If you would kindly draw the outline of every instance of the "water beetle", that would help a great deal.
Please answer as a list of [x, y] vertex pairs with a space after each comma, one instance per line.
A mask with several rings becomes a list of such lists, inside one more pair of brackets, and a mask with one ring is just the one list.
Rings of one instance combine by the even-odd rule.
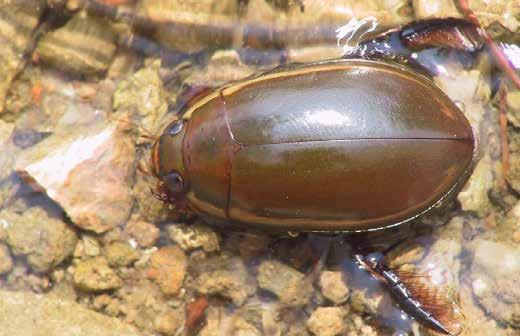
[[188, 109], [181, 120], [169, 125], [154, 146], [152, 164], [155, 175], [160, 179], [165, 198], [173, 202], [185, 201], [190, 210], [210, 220], [284, 231], [313, 231], [342, 232], [375, 230], [409, 221], [431, 208], [461, 186], [470, 173], [476, 153], [475, 137], [468, 121], [452, 101], [427, 78], [401, 66], [372, 60], [343, 59], [290, 67], [264, 74], [223, 87], [205, 96]]
[[[159, 180], [157, 195], [165, 201], [192, 212], [212, 223], [282, 232], [318, 232], [331, 233], [366, 232], [383, 229], [408, 222], [425, 213], [457, 192], [468, 178], [477, 159], [477, 139], [468, 121], [458, 108], [428, 77], [413, 71], [403, 65], [376, 59], [345, 58], [308, 64], [288, 66], [223, 86], [197, 98], [185, 109], [182, 118], [169, 124], [153, 146], [151, 160], [153, 173]], [[450, 325], [449, 304], [440, 300], [434, 291], [430, 301], [423, 302], [409, 290], [406, 279], [378, 262], [356, 255], [358, 263], [387, 286], [406, 312], [429, 327], [448, 335], [459, 333], [458, 325]], [[412, 42], [435, 45], [441, 36], [452, 28], [455, 38], [446, 40], [451, 46], [462, 31], [435, 21], [438, 34], [412, 34], [409, 28], [375, 39], [375, 44], [362, 48], [374, 57], [396, 35], [402, 50]]]

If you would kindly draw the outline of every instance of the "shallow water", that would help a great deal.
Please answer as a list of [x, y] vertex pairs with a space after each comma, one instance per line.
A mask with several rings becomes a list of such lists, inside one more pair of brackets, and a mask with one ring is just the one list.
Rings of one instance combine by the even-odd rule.
[[[82, 11], [78, 1], [0, 1], [0, 80], [0, 324], [5, 335], [89, 335], [156, 335], [432, 335], [436, 334], [410, 318], [392, 299], [387, 289], [354, 261], [353, 252], [373, 253], [394, 269], [424, 276], [414, 283], [420, 293], [439, 304], [446, 302], [455, 325], [461, 324], [461, 335], [520, 335], [520, 201], [520, 88], [497, 67], [496, 57], [486, 49], [471, 54], [435, 49], [413, 55], [432, 73], [433, 79], [466, 115], [479, 139], [479, 160], [466, 186], [454, 199], [411, 223], [367, 235], [276, 234], [206, 225], [200, 218], [188, 216], [152, 196], [157, 182], [150, 172], [150, 145], [169, 122], [179, 117], [179, 108], [186, 99], [186, 88], [215, 87], [284, 64], [337, 58], [381, 32], [425, 18], [461, 17], [455, 6], [421, 1], [370, 2], [313, 0], [293, 1], [237, 0], [213, 1], [106, 1]], [[506, 55], [517, 75], [520, 45], [520, 7], [513, 1], [497, 1], [492, 6], [471, 0], [470, 6]]]

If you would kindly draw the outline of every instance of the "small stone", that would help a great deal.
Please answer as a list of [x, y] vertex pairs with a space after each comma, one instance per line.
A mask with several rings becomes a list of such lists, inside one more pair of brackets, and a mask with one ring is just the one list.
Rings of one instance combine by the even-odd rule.
[[241, 232], [239, 233], [233, 233], [230, 238], [228, 235], [227, 240], [227, 244], [233, 244], [233, 246], [238, 246], [238, 249], [241, 256], [246, 259], [258, 257], [265, 253], [269, 248], [272, 238], [266, 234], [258, 233]]
[[77, 240], [77, 236], [73, 229], [61, 220], [51, 217], [42, 208], [34, 207], [27, 210], [21, 215], [14, 212], [6, 211], [0, 212], [0, 221], [6, 227], [7, 243], [11, 248], [13, 255], [25, 255], [31, 267], [38, 272], [47, 272], [58, 265], [73, 253]]
[[399, 244], [386, 253], [385, 259], [387, 260], [389, 267], [394, 268], [407, 264], [413, 264], [417, 263], [424, 257], [426, 250], [424, 245], [422, 242], [409, 239], [404, 242]]
[[133, 204], [133, 200], [130, 187], [132, 182], [135, 151], [134, 143], [126, 133], [123, 123], [117, 123], [105, 124], [99, 123], [92, 126], [80, 128], [70, 128], [65, 131], [55, 133], [22, 153], [18, 158], [15, 169], [22, 176], [24, 180], [38, 189], [43, 189], [49, 197], [59, 204], [66, 212], [74, 224], [83, 229], [101, 233], [123, 224], [129, 216]]
[[167, 310], [161, 313], [155, 318], [154, 323], [154, 330], [163, 335], [176, 335], [178, 331], [184, 327], [185, 318], [185, 314], [184, 310], [180, 309], [172, 309], [168, 308]]
[[114, 242], [124, 240], [122, 236], [122, 229], [119, 227], [115, 227], [104, 233], [99, 237], [101, 244], [105, 246], [110, 244]]
[[163, 247], [156, 251], [151, 257], [149, 262], [148, 277], [154, 280], [158, 285], [163, 293], [167, 295], [174, 295], [178, 293], [183, 283], [187, 268], [187, 259], [182, 249], [177, 246], [169, 246], [167, 247]]
[[[518, 6], [518, 2], [512, 1], [498, 0], [492, 1], [476, 0], [472, 0], [469, 5], [472, 11], [476, 16], [481, 26], [494, 31], [499, 30], [496, 26], [501, 25], [502, 29], [511, 32], [515, 35], [520, 28], [520, 6]], [[493, 28], [489, 26], [493, 24]]]
[[104, 253], [110, 266], [118, 267], [122, 267], [127, 266], [138, 260], [140, 256], [139, 252], [132, 247], [129, 243], [120, 241], [111, 244], [104, 248]]
[[145, 16], [150, 18], [154, 21], [162, 23], [157, 28], [154, 36], [161, 46], [165, 46], [183, 53], [190, 53], [206, 49], [209, 41], [211, 46], [220, 45], [228, 39], [219, 34], [213, 35], [212, 31], [208, 37], [208, 32], [202, 32], [192, 26], [182, 28], [181, 31], [171, 28], [178, 22], [190, 22], [195, 24], [200, 23], [208, 24], [211, 22], [220, 22], [222, 19], [225, 22], [233, 22], [238, 19], [239, 5], [235, 0], [198, 0], [194, 3], [183, 0], [168, 0], [168, 10], [164, 10], [164, 7], [157, 7], [153, 2], [147, 1], [142, 2], [140, 8]]
[[349, 296], [349, 290], [345, 283], [342, 273], [343, 272], [323, 271], [320, 277], [320, 286], [323, 296], [331, 301], [336, 304], [340, 304], [346, 302]]
[[158, 228], [154, 225], [146, 221], [131, 219], [127, 224], [123, 232], [123, 238], [126, 239], [133, 240], [140, 246], [144, 248], [150, 247], [154, 245], [159, 237], [160, 232]]
[[483, 75], [479, 70], [472, 70], [468, 71], [457, 68], [450, 68], [450, 70], [439, 74], [434, 79], [435, 83], [450, 97], [452, 101], [459, 103], [462, 107], [463, 112], [473, 128], [478, 130], [481, 123], [487, 111], [484, 107], [489, 103], [491, 92], [490, 85]]
[[304, 305], [308, 303], [312, 294], [312, 288], [311, 284], [302, 273], [293, 268], [274, 260], [269, 260], [261, 263], [258, 270], [257, 280], [260, 288], [270, 291], [278, 297], [281, 303], [293, 306], [297, 306]]
[[345, 329], [345, 325], [344, 321], [345, 313], [343, 309], [338, 307], [319, 307], [313, 312], [307, 322], [307, 327], [314, 335], [319, 336], [334, 336], [339, 335], [343, 333]]
[[520, 127], [520, 91], [515, 91], [513, 92], [508, 92], [506, 99], [507, 105], [507, 117], [509, 122], [515, 127]]
[[214, 252], [220, 250], [219, 238], [215, 231], [206, 225], [201, 223], [190, 225], [179, 223], [168, 226], [167, 231], [170, 239], [178, 244], [183, 250], [187, 251], [199, 248], [201, 248], [206, 252]]
[[378, 316], [378, 309], [381, 303], [384, 298], [381, 292], [377, 293], [378, 295], [373, 296], [369, 296], [366, 289], [362, 290], [356, 289], [351, 291], [350, 298], [350, 304], [352, 311], [360, 314], [364, 314], [374, 316]]
[[234, 257], [219, 256], [207, 260], [198, 266], [198, 275], [193, 284], [193, 288], [202, 294], [211, 295], [217, 294], [230, 299], [235, 305], [239, 306], [243, 305], [247, 298], [253, 294], [256, 290], [256, 285], [253, 279], [249, 274], [244, 263], [240, 258]]
[[46, 7], [43, 3], [19, 1], [2, 2], [0, 9], [0, 23], [2, 27], [2, 36], [0, 36], [0, 42], [2, 45], [0, 52], [0, 82], [0, 113], [2, 113], [4, 108], [5, 99], [13, 80], [23, 67], [26, 61], [24, 52], [30, 45], [34, 37], [33, 31], [38, 25], [40, 16]]
[[492, 164], [489, 155], [485, 155], [477, 164], [464, 189], [458, 194], [457, 198], [461, 204], [461, 206], [464, 211], [473, 211], [482, 217], [484, 217], [489, 213], [491, 206], [488, 196], [489, 190], [494, 186]]
[[475, 298], [475, 294], [471, 291], [471, 284], [465, 284], [461, 286], [460, 297], [460, 301], [462, 305], [462, 309], [466, 317], [465, 322], [465, 328], [461, 336], [486, 336], [490, 335], [497, 336], [510, 336], [516, 334], [509, 332], [491, 316], [486, 312]]
[[[440, 227], [433, 231], [433, 234], [427, 237], [423, 237], [425, 242], [428, 237], [432, 239], [431, 244], [428, 249], [423, 258], [418, 264], [419, 268], [428, 272], [428, 273], [436, 283], [437, 286], [444, 285], [448, 285], [451, 287], [458, 288], [459, 282], [459, 273], [461, 266], [460, 258], [462, 251], [462, 232], [464, 225], [464, 217], [457, 216], [452, 218], [446, 225]], [[420, 237], [415, 242], [420, 243]]]
[[517, 283], [520, 283], [520, 248], [517, 246], [509, 246], [503, 243], [477, 238], [470, 245], [470, 249], [473, 253], [473, 259], [470, 273], [473, 292], [477, 298], [479, 302], [491, 316], [500, 321], [507, 323], [516, 328], [520, 327], [520, 306], [516, 303], [520, 302], [520, 288]]
[[509, 136], [510, 158], [510, 165], [509, 163], [510, 168], [506, 177], [508, 183], [516, 192], [520, 192], [520, 132], [509, 132]]
[[[53, 31], [46, 33], [39, 41], [34, 54], [45, 63], [65, 71], [77, 74], [83, 74], [87, 75], [98, 74], [107, 70], [116, 51], [116, 40], [117, 36], [114, 30], [105, 21], [100, 18], [88, 16], [85, 12], [81, 11], [75, 15], [63, 26]], [[88, 46], [89, 50], [84, 50], [84, 46]]]
[[415, 18], [418, 20], [432, 18], [440, 18], [457, 17], [461, 17], [461, 15], [458, 11], [457, 8], [452, 0], [438, 0], [434, 1], [428, 0], [413, 0], [413, 6]]
[[0, 275], [8, 273], [12, 270], [13, 266], [13, 261], [8, 248], [5, 244], [0, 244]]
[[233, 327], [232, 335], [237, 336], [262, 336], [262, 333], [253, 325], [249, 323], [244, 319], [239, 317], [235, 317], [235, 319]]
[[72, 300], [64, 300], [60, 298], [48, 295], [38, 295], [28, 292], [0, 291], [0, 322], [2, 335], [19, 336], [29, 335], [34, 336], [89, 336], [93, 335], [100, 336], [142, 336], [134, 327], [124, 323], [119, 319], [108, 317], [85, 308]]
[[147, 335], [154, 334], [151, 331], [155, 330], [155, 319], [163, 312], [171, 308], [175, 309], [180, 305], [182, 309], [182, 304], [177, 300], [170, 298], [166, 298], [157, 285], [147, 279], [140, 279], [130, 287], [126, 287], [116, 293], [123, 301], [120, 308], [125, 312], [125, 319], [132, 322], [135, 326], [142, 330], [150, 331]]
[[223, 335], [230, 336], [260, 336], [263, 334], [255, 327], [238, 314], [230, 314], [221, 308], [209, 308], [207, 314], [207, 319], [206, 326], [199, 332], [198, 336], [219, 336]]
[[99, 256], [101, 251], [100, 245], [98, 240], [94, 237], [89, 235], [84, 235], [82, 238], [83, 245], [84, 251], [86, 256], [92, 257]]
[[514, 232], [513, 235], [513, 240], [518, 243], [520, 243], [520, 230], [518, 230]]
[[[12, 165], [14, 161], [15, 155], [13, 155], [15, 149], [12, 143], [12, 136], [15, 129], [15, 123], [8, 123], [0, 119], [0, 147], [2, 150], [2, 156], [0, 156], [0, 180], [3, 180], [7, 177], [12, 173]], [[2, 198], [0, 195], [0, 206], [3, 202]], [[0, 104], [0, 110], [3, 108]]]
[[[347, 329], [349, 330], [345, 336], [356, 336], [360, 335], [365, 336], [380, 336], [381, 332], [377, 331], [374, 327], [369, 325], [365, 322], [361, 316], [353, 314], [349, 315], [346, 323], [348, 325]], [[398, 331], [391, 335], [394, 336], [403, 336], [404, 334]], [[399, 314], [401, 317], [401, 310]]]
[[91, 292], [97, 292], [116, 289], [121, 287], [124, 284], [120, 277], [110, 268], [106, 259], [102, 257], [96, 257], [79, 262], [74, 271], [73, 278], [74, 285], [81, 290]]
[[279, 320], [279, 312], [276, 305], [268, 306], [270, 305], [261, 305], [262, 312], [261, 310], [262, 320], [262, 330], [265, 335], [271, 335], [273, 336], [278, 335], [282, 335], [282, 331], [284, 326], [284, 322]]
[[126, 50], [118, 50], [115, 54], [114, 59], [107, 72], [107, 77], [112, 79], [116, 79], [124, 77], [131, 72], [137, 67], [138, 63], [138, 58], [136, 54], [130, 51]]
[[146, 130], [155, 135], [161, 126], [161, 121], [168, 109], [168, 105], [162, 81], [159, 75], [160, 62], [154, 62], [149, 66], [143, 68], [136, 72], [126, 80], [120, 82], [113, 96], [113, 109], [118, 112], [125, 112], [138, 116], [141, 120], [142, 129]]
[[108, 305], [111, 300], [110, 296], [106, 294], [102, 294], [97, 296], [93, 299], [92, 304], [93, 308], [97, 310], [101, 310], [104, 306]]

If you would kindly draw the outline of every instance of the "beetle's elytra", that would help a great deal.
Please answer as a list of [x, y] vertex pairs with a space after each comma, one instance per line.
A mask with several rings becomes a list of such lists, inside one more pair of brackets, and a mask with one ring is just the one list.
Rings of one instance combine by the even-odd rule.
[[257, 76], [218, 89], [198, 100], [185, 111], [182, 123], [175, 122], [169, 126], [154, 145], [152, 160], [154, 173], [161, 181], [163, 196], [173, 202], [182, 200], [196, 213], [211, 220], [288, 231], [365, 231], [383, 228], [408, 221], [423, 213], [459, 188], [469, 176], [475, 156], [476, 141], [470, 125], [460, 110], [431, 80], [402, 66], [361, 59], [343, 59], [290, 67]]

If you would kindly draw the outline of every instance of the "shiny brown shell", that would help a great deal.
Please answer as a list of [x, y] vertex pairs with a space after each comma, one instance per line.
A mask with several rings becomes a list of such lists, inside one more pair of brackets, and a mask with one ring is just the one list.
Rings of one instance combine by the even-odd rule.
[[261, 228], [289, 231], [324, 231], [328, 232], [369, 231], [407, 222], [430, 209], [462, 186], [471, 172], [476, 152], [476, 141], [470, 125], [460, 110], [432, 81], [401, 66], [382, 62], [356, 59], [345, 59], [290, 67], [259, 75], [218, 89], [193, 104], [184, 115], [185, 129], [178, 135], [163, 134], [156, 145], [153, 162], [159, 179], [172, 171], [179, 171], [185, 182], [185, 197], [190, 208], [207, 219]]

